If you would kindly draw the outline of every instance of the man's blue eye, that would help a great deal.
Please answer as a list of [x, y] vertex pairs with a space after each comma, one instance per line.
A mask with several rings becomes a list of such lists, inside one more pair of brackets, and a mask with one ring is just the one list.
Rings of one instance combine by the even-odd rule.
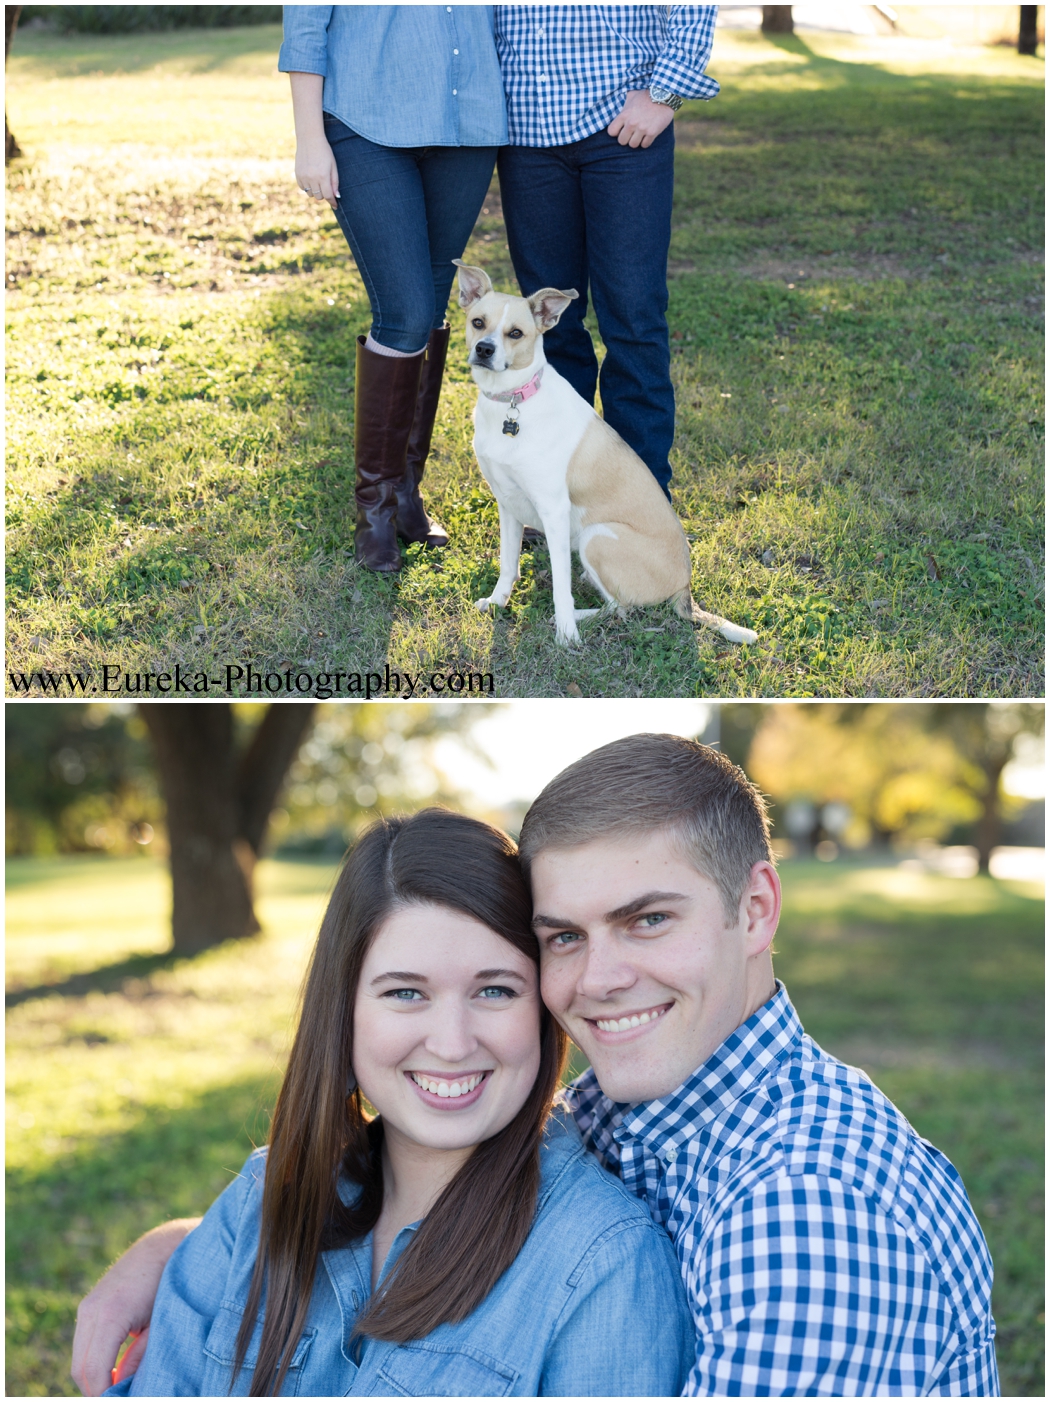
[[666, 914], [659, 913], [648, 915], [641, 917], [641, 923], [652, 922], [655, 924], [663, 923], [667, 918]]
[[553, 937], [550, 944], [563, 947], [581, 939], [581, 935], [576, 932], [562, 932]]

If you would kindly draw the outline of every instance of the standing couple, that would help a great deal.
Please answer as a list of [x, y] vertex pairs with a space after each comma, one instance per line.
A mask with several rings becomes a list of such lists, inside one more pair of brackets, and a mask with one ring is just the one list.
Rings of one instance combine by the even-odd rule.
[[[716, 6], [574, 5], [286, 6], [279, 68], [290, 74], [297, 144], [295, 177], [305, 193], [332, 204], [371, 299], [372, 323], [368, 337], [358, 337], [355, 402], [356, 555], [369, 570], [392, 573], [401, 567], [400, 541], [445, 545], [448, 535], [427, 514], [419, 489], [430, 447], [449, 337], [445, 314], [454, 271], [482, 207], [497, 157], [503, 210], [515, 273], [526, 296], [545, 286], [579, 289], [580, 295], [545, 338], [547, 359], [591, 405], [600, 381], [604, 417], [640, 456], [667, 493], [675, 414], [668, 341], [666, 270], [671, 224], [674, 149], [673, 114], [684, 98], [713, 98], [719, 85], [704, 74], [713, 39]], [[585, 321], [588, 286], [607, 353], [600, 371]]]
[[[113, 1385], [113, 1395], [416, 1395], [985, 1396], [998, 1394], [988, 1250], [957, 1173], [863, 1074], [833, 1059], [805, 1035], [770, 959], [781, 899], [762, 798], [741, 772], [711, 748], [669, 735], [637, 735], [592, 752], [551, 781], [523, 821], [520, 850], [490, 826], [439, 809], [374, 825], [350, 852], [323, 921], [270, 1137], [200, 1222], [167, 1223], [135, 1244], [80, 1306], [73, 1372], [85, 1393], [100, 1393], [126, 1332], [137, 1331], [136, 1372]], [[555, 1097], [568, 1034], [592, 1064], [558, 1101]]]

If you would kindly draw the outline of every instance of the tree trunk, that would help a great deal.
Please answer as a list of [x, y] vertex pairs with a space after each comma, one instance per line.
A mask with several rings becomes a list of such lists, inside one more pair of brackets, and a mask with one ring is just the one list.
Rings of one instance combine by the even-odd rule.
[[762, 6], [761, 30], [766, 33], [789, 34], [794, 34], [792, 9], [791, 5]]
[[1018, 51], [1019, 55], [1035, 56], [1037, 48], [1037, 6], [1020, 6], [1020, 17]]
[[985, 774], [987, 786], [981, 800], [982, 812], [975, 828], [975, 843], [977, 848], [979, 872], [988, 874], [991, 853], [999, 843], [1001, 828], [1001, 811], [999, 789], [1001, 776], [1009, 757], [1008, 751], [1002, 758], [986, 759], [981, 766]]
[[248, 937], [260, 929], [253, 907], [252, 876], [272, 806], [314, 710], [311, 704], [272, 705], [240, 762], [235, 751], [231, 708], [228, 704], [156, 703], [139, 706], [152, 740], [166, 805], [173, 897], [172, 924], [173, 950], [190, 955], [228, 939]]
[[[10, 52], [14, 35], [22, 6], [5, 6], [5, 65]], [[8, 125], [5, 106], [5, 165], [22, 154], [14, 135]]]

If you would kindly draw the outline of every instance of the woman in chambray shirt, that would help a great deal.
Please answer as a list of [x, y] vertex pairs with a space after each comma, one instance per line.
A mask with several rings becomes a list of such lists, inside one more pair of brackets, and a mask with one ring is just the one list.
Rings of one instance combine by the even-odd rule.
[[433, 546], [447, 544], [447, 535], [427, 514], [418, 490], [432, 436], [449, 335], [444, 316], [454, 271], [451, 260], [462, 255], [488, 188], [498, 146], [508, 140], [505, 101], [493, 34], [491, 6], [341, 6], [286, 5], [279, 69], [290, 74], [296, 133], [296, 179], [306, 194], [330, 202], [354, 255], [372, 305], [372, 325], [368, 338], [358, 338], [355, 396], [356, 556], [370, 570], [389, 573], [401, 568], [398, 538]]
[[[570, 1115], [549, 1110], [565, 1059], [567, 1039], [541, 1001], [529, 894], [510, 838], [487, 825], [443, 810], [427, 810], [407, 820], [380, 821], [358, 841], [336, 884], [312, 960], [298, 1030], [271, 1129], [269, 1150], [258, 1151], [171, 1257], [160, 1283], [144, 1358], [135, 1374], [109, 1390], [111, 1395], [374, 1395], [397, 1396], [679, 1395], [693, 1358], [693, 1331], [671, 1242], [640, 1202], [586, 1152]], [[379, 1110], [369, 1122], [361, 1096]]]

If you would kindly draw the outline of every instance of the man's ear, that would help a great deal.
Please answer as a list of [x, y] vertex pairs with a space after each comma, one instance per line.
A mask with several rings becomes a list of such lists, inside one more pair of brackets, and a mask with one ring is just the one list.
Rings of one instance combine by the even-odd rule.
[[580, 295], [574, 288], [562, 291], [545, 287], [527, 299], [534, 316], [534, 320], [541, 333], [554, 327], [571, 301]]
[[493, 290], [490, 278], [483, 269], [465, 264], [459, 259], [453, 259], [454, 264], [459, 268], [458, 280], [459, 286], [458, 302], [461, 308], [465, 309]]

